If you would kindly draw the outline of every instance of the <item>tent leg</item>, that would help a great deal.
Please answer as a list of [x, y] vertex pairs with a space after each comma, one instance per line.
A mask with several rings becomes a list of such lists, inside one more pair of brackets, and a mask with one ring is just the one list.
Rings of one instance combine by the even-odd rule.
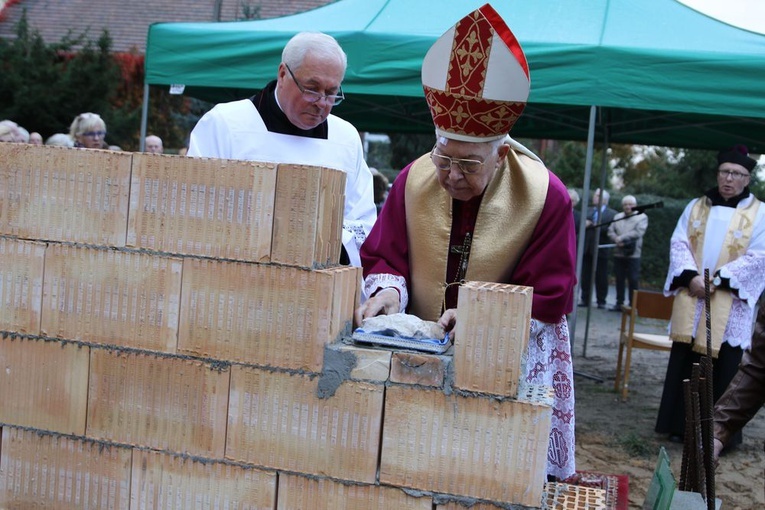
[[581, 281], [581, 272], [582, 268], [585, 239], [587, 209], [589, 202], [589, 193], [594, 145], [595, 126], [597, 109], [597, 106], [591, 106], [590, 111], [587, 144], [585, 170], [585, 176], [583, 186], [583, 191], [580, 204], [581, 209], [579, 230], [580, 234], [577, 241], [576, 273], [577, 281], [574, 290], [574, 308], [570, 317], [569, 326], [571, 342], [573, 346], [575, 336], [577, 320]]
[[145, 140], [147, 129], [148, 108], [149, 102], [149, 85], [145, 83], [144, 88], [140, 130], [139, 147], [139, 152], [144, 152], [145, 148]]
[[[578, 311], [579, 292], [581, 281], [581, 272], [583, 257], [585, 237], [587, 205], [589, 202], [589, 194], [594, 146], [595, 124], [597, 111], [597, 107], [593, 105], [590, 110], [585, 169], [585, 177], [583, 185], [583, 191], [580, 220], [576, 267], [577, 283], [574, 290], [574, 297], [575, 305], [570, 326], [570, 336], [572, 347], [574, 342], [576, 329], [576, 322]], [[574, 370], [574, 376], [578, 376], [593, 380], [600, 384], [605, 380], [599, 377]], [[584, 348], [584, 352], [583, 356], [586, 356], [587, 333], [589, 324], [590, 301], [587, 305], [587, 321], [585, 325]], [[592, 290], [592, 281], [586, 282]]]
[[[592, 256], [592, 262], [591, 281], [586, 283], [590, 286], [590, 297], [592, 297], [592, 292], [597, 272], [597, 264], [599, 256], [599, 247], [601, 228], [600, 226], [595, 229], [596, 247]], [[601, 175], [599, 189], [604, 190], [605, 186], [607, 163], [608, 134], [607, 123], [604, 122], [604, 132], [603, 151], [601, 165]], [[586, 357], [591, 307], [591, 298], [587, 308], [587, 318], [585, 328], [583, 343], [583, 357]], [[600, 199], [597, 205], [598, 209], [603, 203], [603, 195], [601, 192]]]

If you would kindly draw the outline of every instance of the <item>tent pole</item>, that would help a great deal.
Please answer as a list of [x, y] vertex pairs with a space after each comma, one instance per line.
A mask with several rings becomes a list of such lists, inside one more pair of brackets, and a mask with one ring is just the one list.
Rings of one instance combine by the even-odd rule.
[[581, 273], [582, 268], [585, 239], [586, 219], [589, 200], [589, 193], [591, 174], [597, 107], [591, 105], [590, 112], [586, 153], [585, 174], [583, 186], [583, 191], [580, 203], [581, 214], [580, 215], [579, 235], [577, 241], [576, 274], [577, 278], [577, 282], [574, 289], [574, 308], [570, 317], [569, 326], [571, 343], [574, 344], [578, 312], [578, 303], [580, 299]]
[[[603, 195], [602, 190], [605, 190], [607, 167], [608, 130], [607, 122], [603, 122], [604, 128], [603, 150], [601, 164], [601, 172], [599, 188], [601, 190], [600, 199], [597, 205], [599, 209], [603, 204]], [[590, 297], [592, 297], [592, 291], [596, 277], [599, 257], [599, 248], [601, 228], [604, 228], [600, 226], [595, 229], [595, 244], [596, 248], [592, 256], [592, 268], [590, 286]], [[587, 308], [587, 318], [585, 328], [583, 344], [583, 357], [586, 357], [591, 307], [591, 298]], [[603, 110], [600, 115], [603, 115]]]
[[145, 82], [144, 89], [140, 129], [139, 148], [139, 152], [144, 152], [145, 148], [145, 140], [147, 128], [148, 107], [149, 103], [149, 85]]
[[[583, 195], [581, 201], [581, 210], [578, 242], [576, 267], [577, 283], [574, 289], [574, 296], [575, 306], [571, 317], [570, 328], [570, 341], [573, 346], [575, 336], [581, 275], [585, 238], [587, 205], [589, 202], [589, 193], [593, 154], [594, 150], [594, 141], [597, 107], [593, 105], [590, 110], [585, 169], [585, 177], [583, 185]], [[605, 382], [602, 378], [575, 370], [573, 372], [575, 376], [583, 377], [601, 383]], [[590, 302], [587, 305], [587, 321], [585, 326], [584, 349], [586, 355], [587, 329], [589, 325]], [[587, 283], [591, 285], [592, 281]]]

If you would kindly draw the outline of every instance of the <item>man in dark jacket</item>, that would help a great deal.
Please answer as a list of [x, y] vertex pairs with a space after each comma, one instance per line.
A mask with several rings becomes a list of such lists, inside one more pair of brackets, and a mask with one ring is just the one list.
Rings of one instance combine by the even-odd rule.
[[757, 316], [750, 350], [745, 352], [738, 371], [724, 393], [715, 405], [714, 416], [714, 455], [716, 460], [731, 437], [742, 428], [752, 418], [765, 403], [765, 307], [761, 298], [760, 306]]
[[[608, 206], [610, 196], [607, 190], [603, 190], [601, 198], [601, 191], [598, 187], [592, 195], [592, 204], [587, 213], [587, 229], [585, 235], [585, 250], [582, 267], [580, 288], [581, 292], [581, 300], [579, 306], [589, 306], [591, 297], [591, 284], [593, 268], [593, 257], [595, 260], [595, 285], [597, 308], [605, 309], [608, 290], [609, 262], [611, 257], [612, 249], [608, 248], [599, 249], [599, 245], [606, 245], [610, 243], [607, 233], [608, 226], [613, 220], [617, 212]], [[593, 251], [598, 252], [594, 258]]]

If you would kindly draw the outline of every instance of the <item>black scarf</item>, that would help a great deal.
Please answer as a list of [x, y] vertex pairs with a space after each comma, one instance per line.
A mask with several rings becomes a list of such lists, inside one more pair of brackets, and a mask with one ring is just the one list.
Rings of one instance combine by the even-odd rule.
[[746, 198], [751, 194], [748, 186], [743, 189], [742, 193], [727, 200], [721, 196], [718, 187], [713, 188], [705, 192], [705, 196], [709, 198], [712, 202], [712, 206], [720, 206], [736, 208], [739, 202]]
[[321, 139], [328, 139], [328, 128], [326, 120], [314, 128], [307, 130], [301, 129], [290, 122], [286, 115], [277, 104], [275, 96], [276, 80], [272, 80], [260, 92], [250, 98], [256, 108], [260, 114], [265, 125], [268, 131], [283, 134]]
[[[304, 130], [299, 128], [292, 124], [276, 102], [275, 93], [277, 80], [273, 80], [266, 85], [260, 92], [250, 98], [255, 107], [258, 111], [268, 131], [282, 134], [305, 137], [320, 139], [328, 139], [328, 124], [326, 120], [314, 128], [309, 130]], [[341, 251], [340, 264], [345, 265], [349, 265], [350, 261], [345, 247], [341, 245]]]

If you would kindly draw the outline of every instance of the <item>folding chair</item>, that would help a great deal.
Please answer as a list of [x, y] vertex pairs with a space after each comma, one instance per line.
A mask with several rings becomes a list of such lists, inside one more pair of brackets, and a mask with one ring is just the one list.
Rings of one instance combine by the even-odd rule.
[[[622, 312], [619, 347], [614, 388], [617, 393], [621, 390], [622, 401], [626, 400], [628, 392], [632, 352], [633, 349], [644, 349], [668, 351], [673, 347], [668, 335], [662, 334], [645, 333], [635, 330], [640, 327], [636, 322], [639, 317], [665, 320], [670, 321], [674, 296], [665, 297], [662, 293], [640, 290], [633, 291], [631, 306], [622, 306]], [[624, 356], [624, 369], [622, 374], [622, 366]]]

